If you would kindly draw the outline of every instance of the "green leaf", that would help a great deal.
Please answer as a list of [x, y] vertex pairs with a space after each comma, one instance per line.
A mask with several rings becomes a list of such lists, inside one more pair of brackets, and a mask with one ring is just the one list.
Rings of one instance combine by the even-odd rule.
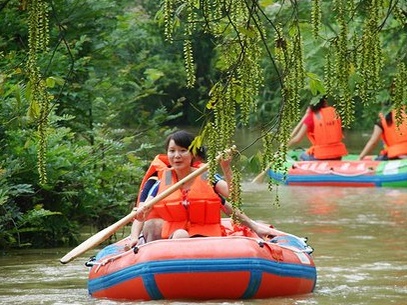
[[159, 79], [163, 76], [164, 76], [164, 73], [162, 71], [152, 68], [148, 68], [150, 69], [146, 69], [144, 73], [149, 80], [153, 82]]
[[250, 28], [242, 27], [242, 26], [238, 28], [240, 32], [246, 35], [247, 37], [254, 38], [256, 37], [256, 33], [252, 30]]
[[40, 112], [40, 108], [38, 103], [36, 101], [32, 101], [30, 104], [29, 109], [28, 107], [27, 115], [29, 119], [33, 120], [39, 117]]
[[268, 6], [272, 5], [273, 3], [274, 5], [274, 1], [272, 0], [260, 0], [259, 3], [260, 7], [265, 8]]
[[46, 80], [46, 84], [48, 88], [54, 88], [55, 84], [55, 80], [51, 77], [48, 77]]
[[314, 96], [318, 94], [325, 94], [326, 92], [323, 82], [316, 74], [312, 73], [307, 73], [307, 75], [309, 78], [309, 87], [311, 92]]
[[55, 84], [59, 85], [63, 85], [65, 82], [65, 80], [64, 79], [60, 77], [51, 76], [46, 79], [46, 81], [47, 87], [52, 88], [54, 88]]

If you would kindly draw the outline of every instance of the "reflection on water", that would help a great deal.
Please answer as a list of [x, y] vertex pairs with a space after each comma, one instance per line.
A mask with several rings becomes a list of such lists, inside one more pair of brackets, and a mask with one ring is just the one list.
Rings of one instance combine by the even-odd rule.
[[[252, 218], [271, 223], [279, 229], [299, 236], [308, 237], [310, 245], [315, 249], [314, 257], [318, 272], [317, 286], [314, 293], [303, 296], [262, 300], [204, 302], [204, 304], [274, 304], [278, 305], [295, 304], [354, 304], [359, 305], [406, 304], [407, 294], [407, 255], [405, 235], [407, 227], [407, 190], [401, 189], [375, 188], [306, 187], [282, 186], [278, 188], [280, 207], [273, 205], [275, 194], [268, 191], [265, 184], [243, 184], [244, 209]], [[10, 253], [0, 257], [0, 304], [130, 304], [125, 302], [91, 299], [87, 294], [87, 268], [83, 265], [96, 250], [93, 250], [63, 266], [57, 261], [71, 249], [49, 250], [27, 250]], [[190, 304], [191, 302], [150, 301], [137, 304]]]
[[86, 280], [87, 273], [82, 262], [79, 260], [69, 265], [63, 266], [58, 262], [57, 257], [61, 254], [56, 250], [25, 250], [11, 253], [5, 256], [0, 258], [0, 304], [84, 304], [87, 299]]
[[[281, 229], [297, 235], [306, 235], [309, 239], [309, 243], [315, 248], [314, 257], [318, 272], [318, 281], [316, 289], [312, 297], [307, 300], [307, 304], [404, 304], [407, 296], [407, 254], [405, 236], [405, 231], [407, 227], [407, 190], [399, 189], [373, 188], [307, 187], [293, 187], [283, 186], [279, 188], [281, 208], [274, 208], [269, 204], [269, 214], [263, 210], [259, 215], [271, 215], [269, 221]], [[265, 202], [266, 195], [260, 191], [262, 186], [254, 187], [248, 184], [246, 190], [253, 189], [247, 197], [253, 202]]]

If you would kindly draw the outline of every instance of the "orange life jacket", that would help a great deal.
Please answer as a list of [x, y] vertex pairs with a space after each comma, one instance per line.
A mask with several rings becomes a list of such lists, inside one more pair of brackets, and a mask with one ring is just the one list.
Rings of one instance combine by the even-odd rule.
[[[170, 167], [170, 163], [166, 154], [158, 154], [153, 160], [150, 165], [143, 178], [140, 186], [138, 195], [137, 199], [135, 203], [135, 206], [139, 206], [141, 194], [144, 187], [147, 181], [151, 178], [153, 174], [157, 173], [157, 179], [158, 181], [161, 177], [163, 172]], [[158, 218], [159, 218], [159, 215], [153, 210], [148, 214], [147, 219]], [[201, 166], [204, 164], [200, 161], [195, 161], [193, 165], [192, 166], [197, 168]]]
[[154, 158], [145, 174], [143, 178], [140, 186], [136, 204], [138, 206], [140, 199], [141, 194], [147, 180], [155, 173], [157, 173], [158, 177], [160, 180], [160, 176], [164, 170], [168, 168], [170, 165], [168, 158], [166, 154], [159, 154]]
[[[210, 236], [222, 236], [221, 219], [221, 199], [207, 180], [208, 173], [206, 172], [195, 178], [188, 192], [185, 192], [179, 189], [168, 196], [154, 206], [153, 209], [161, 218], [165, 220], [162, 231], [162, 238], [169, 238], [174, 231], [178, 229], [184, 229], [188, 231], [191, 236], [195, 235]], [[177, 182], [176, 176], [174, 171], [170, 169], [166, 169], [161, 178], [158, 193], [163, 192]], [[185, 202], [190, 203], [185, 205]]]
[[347, 154], [347, 150], [345, 145], [342, 141], [343, 137], [341, 120], [333, 107], [325, 107], [320, 109], [318, 113], [313, 113], [314, 130], [306, 133], [312, 145], [308, 150], [308, 153], [313, 155], [317, 159], [334, 159], [339, 158]]
[[[142, 193], [142, 191], [148, 179], [151, 178], [154, 173], [157, 173], [157, 179], [161, 179], [160, 178], [164, 170], [168, 168], [170, 166], [168, 158], [166, 154], [159, 154], [154, 158], [144, 176], [141, 183], [139, 190], [138, 196], [136, 201], [135, 206], [139, 206], [140, 202], [140, 198]], [[153, 209], [148, 215], [146, 219], [147, 220], [157, 218], [159, 218], [159, 216]]]
[[403, 111], [401, 112], [402, 118], [402, 122], [398, 127], [397, 125], [394, 111], [392, 111], [392, 124], [388, 125], [384, 115], [382, 114], [379, 115], [380, 117], [383, 129], [382, 138], [387, 148], [387, 154], [388, 158], [396, 158], [401, 155], [407, 155], [407, 114]]

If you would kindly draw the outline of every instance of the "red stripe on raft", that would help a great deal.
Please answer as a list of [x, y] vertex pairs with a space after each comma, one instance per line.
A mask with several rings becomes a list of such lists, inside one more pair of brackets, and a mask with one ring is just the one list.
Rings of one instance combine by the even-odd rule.
[[[248, 285], [250, 277], [250, 272], [244, 271], [234, 272], [196, 272], [188, 274], [184, 273], [176, 274], [162, 274], [155, 276], [159, 288], [165, 299], [198, 299], [203, 300], [208, 298], [208, 295], [215, 299], [240, 299]], [[174, 288], [174, 279], [176, 279], [176, 288]], [[183, 287], [188, 287], [188, 290], [187, 290]]]
[[92, 297], [99, 298], [104, 298], [120, 300], [134, 300], [136, 295], [136, 299], [143, 300], [151, 300], [150, 296], [145, 288], [142, 278], [135, 278], [122, 283], [106, 289], [98, 291], [92, 294]]
[[[314, 281], [302, 279], [294, 278], [290, 278], [277, 276], [273, 274], [269, 274], [263, 273], [262, 283], [255, 297], [260, 299], [264, 298], [268, 298], [271, 296], [286, 296], [296, 294], [302, 294], [307, 293], [312, 291], [315, 283]], [[284, 285], [275, 285], [275, 283], [284, 283]], [[297, 287], [297, 289], [293, 289], [293, 287]]]
[[355, 183], [349, 182], [290, 182], [286, 184], [288, 185], [295, 186], [332, 186], [351, 187], [377, 187], [376, 183], [370, 182], [372, 183], [367, 182], [363, 183], [359, 182], [353, 182]]

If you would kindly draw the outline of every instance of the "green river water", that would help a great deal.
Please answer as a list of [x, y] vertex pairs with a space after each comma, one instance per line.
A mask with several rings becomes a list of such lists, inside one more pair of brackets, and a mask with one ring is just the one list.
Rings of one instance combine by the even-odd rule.
[[[0, 304], [22, 304], [26, 305], [47, 304], [92, 304], [104, 305], [147, 304], [151, 305], [162, 304], [180, 305], [191, 304], [227, 305], [231, 304], [258, 305], [343, 305], [347, 304], [360, 305], [407, 305], [407, 189], [387, 188], [356, 188], [280, 186], [277, 191], [269, 192], [265, 183], [259, 184], [244, 182], [243, 187], [244, 210], [253, 219], [273, 224], [276, 228], [301, 237], [308, 237], [309, 243], [314, 249], [313, 255], [317, 269], [317, 284], [314, 293], [300, 296], [259, 300], [217, 300], [205, 302], [174, 301], [124, 302], [94, 299], [88, 296], [87, 287], [88, 268], [84, 264], [98, 249], [91, 250], [66, 265], [59, 264], [59, 259], [72, 249], [25, 250], [0, 255]], [[358, 153], [368, 138], [368, 132], [362, 135], [354, 133], [346, 136], [349, 153]], [[237, 143], [252, 143], [259, 137], [254, 132], [239, 134]], [[249, 146], [245, 153], [252, 154], [257, 150], [256, 146]], [[273, 204], [276, 194], [279, 194], [280, 207]], [[128, 232], [128, 228], [117, 237], [124, 237]]]
[[244, 209], [254, 219], [273, 224], [278, 229], [303, 237], [309, 237], [309, 243], [315, 250], [313, 256], [317, 267], [318, 279], [314, 293], [300, 296], [259, 300], [217, 300], [205, 302], [174, 301], [126, 302], [92, 299], [87, 292], [87, 279], [88, 269], [84, 264], [88, 258], [96, 253], [97, 249], [91, 250], [84, 255], [65, 265], [59, 264], [59, 259], [72, 249], [25, 250], [0, 255], [0, 304], [101, 304], [192, 304], [273, 304], [277, 305], [310, 304], [326, 305], [339, 304], [372, 305], [407, 304], [407, 244], [406, 240], [407, 218], [407, 189], [375, 188], [302, 187], [282, 186], [278, 188], [280, 207], [272, 204], [276, 192], [268, 192], [266, 184], [253, 184], [248, 182], [243, 184]]

